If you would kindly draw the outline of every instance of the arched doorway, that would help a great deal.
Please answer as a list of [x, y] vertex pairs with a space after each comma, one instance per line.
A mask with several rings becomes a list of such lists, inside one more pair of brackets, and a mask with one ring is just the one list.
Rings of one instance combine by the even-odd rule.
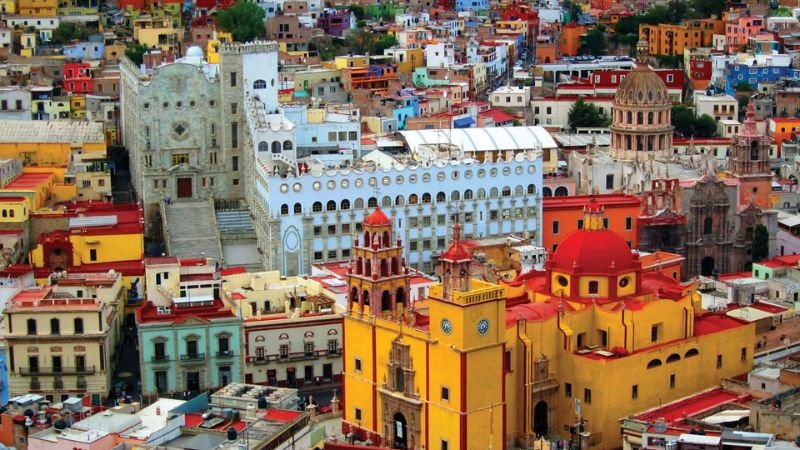
[[394, 415], [393, 426], [394, 424], [393, 436], [394, 434], [393, 445], [393, 449], [407, 449], [407, 423], [405, 418], [402, 413], [399, 412]]
[[535, 435], [543, 436], [548, 433], [548, 404], [544, 401], [539, 401], [535, 406], [534, 410], [533, 427]]
[[708, 256], [702, 259], [701, 264], [701, 275], [706, 276], [712, 276], [715, 268], [715, 261], [713, 257]]

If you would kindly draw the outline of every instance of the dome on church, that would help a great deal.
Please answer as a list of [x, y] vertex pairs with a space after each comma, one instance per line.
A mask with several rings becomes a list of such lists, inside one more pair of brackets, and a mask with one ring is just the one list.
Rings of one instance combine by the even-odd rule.
[[391, 221], [389, 217], [377, 206], [374, 211], [368, 216], [366, 218], [363, 223], [364, 225], [375, 226], [384, 226], [391, 225]]
[[569, 273], [596, 274], [606, 274], [610, 275], [637, 270], [639, 266], [629, 246], [621, 236], [611, 230], [602, 229], [598, 230], [578, 230], [569, 235], [563, 242], [559, 244], [552, 259], [551, 270]]
[[186, 56], [187, 57], [200, 57], [200, 58], [204, 57], [204, 53], [201, 47], [197, 46], [191, 46], [187, 49]]
[[661, 78], [652, 71], [649, 67], [640, 65], [629, 73], [619, 85], [614, 100], [614, 105], [635, 106], [647, 106], [651, 107], [666, 106], [671, 106], [672, 104], [666, 85]]

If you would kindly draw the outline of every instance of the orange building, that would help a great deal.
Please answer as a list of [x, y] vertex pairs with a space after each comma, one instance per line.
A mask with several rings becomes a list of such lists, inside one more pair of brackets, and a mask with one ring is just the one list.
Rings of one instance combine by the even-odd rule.
[[695, 48], [703, 46], [703, 39], [705, 32], [700, 28], [694, 28], [689, 25], [659, 24], [655, 25], [645, 24], [641, 24], [639, 28], [639, 36], [640, 40], [646, 40], [649, 44], [649, 55], [683, 55], [686, 48]]
[[581, 43], [581, 37], [586, 34], [587, 30], [586, 26], [582, 25], [577, 25], [574, 21], [568, 24], [563, 26], [560, 33], [559, 44], [560, 42], [560, 53], [564, 56], [573, 56], [578, 55]]
[[768, 134], [777, 145], [779, 154], [780, 154], [783, 142], [797, 135], [800, 130], [800, 118], [792, 117], [774, 117], [769, 119], [768, 128]]
[[636, 196], [623, 194], [605, 194], [603, 195], [586, 195], [563, 197], [544, 197], [543, 202], [543, 210], [544, 226], [542, 234], [543, 247], [549, 251], [554, 252], [561, 241], [574, 231], [583, 228], [584, 208], [595, 203], [605, 209], [605, 227], [622, 236], [631, 248], [638, 248], [638, 219], [641, 209], [640, 199]]

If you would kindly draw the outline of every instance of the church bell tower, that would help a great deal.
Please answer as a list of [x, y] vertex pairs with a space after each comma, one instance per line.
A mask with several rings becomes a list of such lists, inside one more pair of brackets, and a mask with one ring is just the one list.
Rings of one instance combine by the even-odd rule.
[[769, 164], [769, 158], [770, 142], [768, 137], [758, 131], [755, 120], [755, 115], [752, 101], [748, 106], [746, 118], [741, 132], [735, 136], [732, 148], [732, 154], [729, 160], [729, 171], [732, 176], [739, 180], [739, 205], [746, 205], [751, 203], [760, 208], [771, 208], [772, 175]]

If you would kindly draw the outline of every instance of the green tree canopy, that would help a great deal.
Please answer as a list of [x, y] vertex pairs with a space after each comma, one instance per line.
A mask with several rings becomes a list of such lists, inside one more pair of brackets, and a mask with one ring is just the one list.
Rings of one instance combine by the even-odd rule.
[[606, 53], [606, 37], [604, 28], [596, 27], [587, 32], [585, 36], [581, 39], [581, 43], [579, 53], [585, 55], [602, 55]]
[[788, 8], [784, 6], [780, 6], [776, 10], [772, 12], [772, 16], [781, 17], [792, 17], [792, 11]]
[[740, 81], [733, 87], [737, 91], [752, 91], [753, 89], [749, 82], [745, 81]]
[[368, 52], [373, 55], [382, 55], [385, 49], [389, 48], [398, 44], [398, 42], [395, 36], [376, 34], [366, 29], [358, 29], [347, 34], [345, 38], [345, 47], [355, 54], [364, 54]]
[[138, 66], [142, 64], [144, 55], [148, 49], [145, 45], [137, 43], [131, 43], [126, 47], [125, 52], [125, 56]]
[[582, 7], [577, 1], [571, 0], [566, 0], [564, 3], [564, 8], [568, 15], [568, 20], [571, 22], [577, 22], [578, 18], [579, 18], [583, 11]]
[[768, 257], [769, 249], [769, 234], [767, 229], [763, 224], [759, 224], [755, 227], [752, 245], [752, 257], [754, 262], [760, 261]]
[[354, 14], [357, 20], [364, 20], [365, 18], [365, 12], [363, 6], [359, 5], [351, 5], [346, 8], [350, 11], [350, 12]]
[[708, 18], [713, 15], [720, 18], [726, 4], [726, 2], [719, 0], [691, 0], [691, 6], [694, 11], [696, 16]]
[[265, 26], [264, 22], [265, 14], [264, 10], [255, 3], [245, 0], [238, 0], [235, 5], [225, 10], [220, 11], [217, 15], [218, 24], [222, 30], [232, 33], [233, 39], [238, 42], [245, 42], [252, 41], [265, 35]]
[[699, 138], [707, 138], [716, 136], [717, 132], [717, 124], [714, 118], [706, 114], [696, 118], [693, 111], [685, 106], [681, 105], [672, 106], [672, 123], [675, 129], [675, 132], [685, 137], [693, 136]]
[[568, 114], [568, 123], [571, 130], [574, 131], [578, 128], [585, 127], [607, 127], [610, 123], [610, 118], [598, 109], [594, 103], [586, 103], [581, 96], [572, 106]]
[[52, 43], [57, 44], [68, 44], [75, 40], [82, 41], [87, 39], [92, 34], [97, 32], [97, 30], [91, 29], [83, 25], [66, 22], [61, 22], [57, 28], [53, 32], [52, 39]]

